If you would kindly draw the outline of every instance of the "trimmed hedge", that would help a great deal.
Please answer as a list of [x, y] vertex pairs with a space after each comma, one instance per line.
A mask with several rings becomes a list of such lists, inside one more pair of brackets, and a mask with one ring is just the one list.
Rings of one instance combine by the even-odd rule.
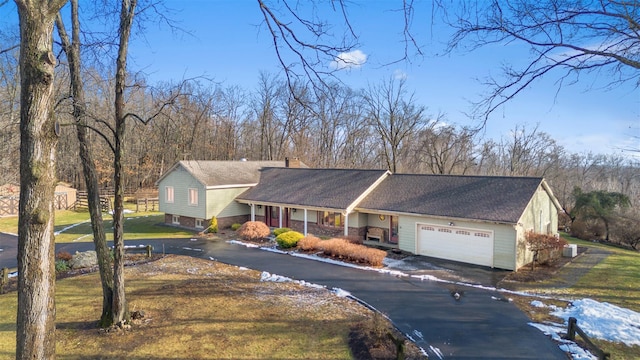
[[231, 229], [234, 231], [237, 231], [242, 225], [238, 223], [235, 223], [231, 225]]
[[288, 248], [295, 247], [297, 244], [304, 236], [303, 234], [295, 231], [288, 231], [283, 233], [282, 233], [276, 237], [276, 241], [281, 248]]

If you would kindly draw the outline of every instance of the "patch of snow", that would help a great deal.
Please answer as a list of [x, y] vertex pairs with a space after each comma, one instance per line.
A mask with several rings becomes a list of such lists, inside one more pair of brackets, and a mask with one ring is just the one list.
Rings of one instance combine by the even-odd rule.
[[340, 288], [333, 288], [332, 290], [337, 296], [346, 298], [351, 296], [351, 293]]
[[423, 334], [419, 331], [415, 329], [413, 330], [413, 334], [422, 340], [424, 340]]
[[302, 280], [294, 280], [290, 278], [284, 276], [268, 273], [270, 272], [262, 271], [260, 281], [267, 282], [265, 281], [278, 282], [290, 282], [302, 285], [307, 287], [320, 289], [324, 289], [325, 287], [321, 285], [316, 284], [307, 282]]
[[[123, 210], [123, 214], [127, 214], [134, 213], [134, 211], [133, 210], [125, 209]], [[113, 210], [109, 210], [111, 211], [108, 211], [108, 214], [113, 215]]]
[[546, 307], [546, 305], [540, 301], [539, 300], [535, 300], [531, 302], [531, 305], [535, 307], [542, 308]]
[[230, 244], [241, 245], [250, 248], [260, 248], [260, 246], [254, 244], [242, 242], [243, 241], [233, 240], [229, 240], [226, 242]]
[[199, 239], [193, 238], [191, 238], [190, 241], [194, 242], [198, 240]]
[[209, 257], [209, 260], [213, 261], [217, 261], [215, 258], [211, 257]]
[[559, 343], [559, 348], [563, 351], [570, 354], [573, 360], [595, 360], [598, 358], [588, 351], [583, 349], [574, 342], [562, 338], [560, 334], [566, 332], [566, 326], [554, 323], [545, 324], [535, 323], [529, 323], [529, 325], [534, 327], [541, 331], [546, 335], [550, 336], [555, 341]]
[[440, 359], [444, 359], [444, 357], [440, 349], [430, 345], [429, 347], [432, 352]]
[[0, 252], [5, 251], [1, 248], [0, 248]]
[[603, 303], [587, 298], [573, 301], [571, 305], [565, 309], [559, 308], [552, 312], [552, 314], [568, 321], [569, 316], [577, 319], [577, 324], [588, 336], [608, 341], [624, 343], [628, 346], [640, 346], [640, 313], [605, 302]]
[[250, 270], [249, 268], [243, 267], [242, 266], [237, 268], [240, 270], [245, 271]]
[[18, 272], [16, 271], [14, 272], [12, 272], [8, 273], [8, 278], [14, 278], [18, 276]]
[[83, 235], [73, 240], [73, 242], [75, 242], [79, 241], [84, 238], [91, 236], [93, 235], [91, 234], [87, 234]]
[[409, 271], [419, 270], [418, 268], [406, 262], [402, 259], [394, 259], [386, 258], [386, 256], [383, 260], [383, 264], [387, 267], [389, 267], [400, 270]]
[[190, 251], [202, 252], [203, 250], [204, 249], [194, 248], [186, 247], [182, 247], [182, 249]]

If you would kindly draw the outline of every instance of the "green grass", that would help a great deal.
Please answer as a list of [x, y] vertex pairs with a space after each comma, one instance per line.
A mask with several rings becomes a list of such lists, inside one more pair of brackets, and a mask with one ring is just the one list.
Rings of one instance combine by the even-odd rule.
[[[125, 240], [152, 238], [185, 238], [193, 236], [193, 232], [186, 230], [162, 225], [164, 221], [164, 214], [157, 212], [136, 212], [125, 214], [125, 221], [124, 226], [125, 236]], [[64, 210], [56, 211], [55, 218], [54, 232], [61, 232], [56, 235], [56, 242], [60, 243], [84, 241], [88, 242], [93, 240], [89, 213], [85, 210], [78, 211]], [[12, 233], [16, 234], [18, 230], [18, 217], [8, 217], [6, 218], [0, 218], [0, 232]], [[103, 217], [106, 235], [108, 240], [113, 240], [112, 219], [111, 214], [103, 213]], [[75, 224], [77, 226], [69, 227]]]
[[[604, 249], [612, 253], [600, 263], [594, 267], [573, 286], [561, 292], [576, 298], [590, 298], [602, 302], [606, 302], [635, 311], [640, 313], [640, 255], [637, 251], [627, 250], [604, 244], [580, 240], [563, 234], [564, 238], [571, 243], [581, 246]], [[606, 351], [611, 353], [611, 359], [640, 359], [640, 346], [630, 347], [623, 344], [594, 340], [596, 344]]]

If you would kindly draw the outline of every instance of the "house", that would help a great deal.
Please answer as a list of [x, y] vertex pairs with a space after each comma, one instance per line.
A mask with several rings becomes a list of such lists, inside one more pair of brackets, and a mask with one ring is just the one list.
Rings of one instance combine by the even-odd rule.
[[[484, 266], [515, 270], [531, 261], [533, 255], [525, 245], [525, 233], [530, 230], [540, 233], [556, 234], [560, 205], [544, 179], [533, 177], [507, 177], [395, 174], [382, 170], [289, 168], [263, 166], [255, 169], [258, 176], [246, 181], [235, 181], [238, 185], [235, 192], [227, 191], [218, 207], [236, 210], [218, 212], [219, 223], [228, 217], [239, 223], [248, 220], [263, 221], [272, 227], [290, 227], [306, 234], [325, 235], [346, 235], [360, 238], [367, 244], [396, 248], [412, 253]], [[176, 183], [171, 175], [160, 180], [165, 187]], [[201, 213], [201, 219], [208, 219], [208, 214]]]
[[267, 167], [305, 166], [296, 159], [281, 161], [180, 161], [173, 165], [156, 183], [159, 193], [159, 210], [165, 213], [165, 223], [189, 228], [202, 229], [206, 228], [211, 218], [216, 217], [220, 228], [228, 227], [234, 223], [242, 223], [248, 220], [249, 206], [234, 201], [236, 197], [258, 183], [260, 176], [260, 169]]

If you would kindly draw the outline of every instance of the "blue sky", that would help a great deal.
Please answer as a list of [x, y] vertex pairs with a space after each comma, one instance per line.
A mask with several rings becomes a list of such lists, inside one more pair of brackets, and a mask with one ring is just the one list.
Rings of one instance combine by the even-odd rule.
[[[401, 7], [401, 1], [374, 1], [349, 4], [349, 18], [359, 39], [359, 54], [367, 59], [360, 67], [340, 71], [337, 76], [346, 84], [354, 88], [364, 88], [398, 75], [406, 76], [408, 88], [415, 93], [418, 102], [427, 107], [429, 114], [445, 113], [447, 122], [465, 125], [473, 123], [465, 114], [470, 112], [470, 101], [477, 101], [487, 89], [477, 81], [490, 75], [499, 76], [502, 63], [523, 63], [529, 54], [527, 48], [517, 45], [491, 47], [469, 53], [461, 52], [439, 57], [451, 31], [430, 14], [431, 3], [420, 4], [413, 21], [413, 31], [424, 52], [424, 56], [412, 58], [410, 62], [385, 65], [403, 56], [401, 13], [392, 10]], [[149, 24], [144, 35], [136, 34], [130, 47], [130, 70], [143, 70], [154, 81], [206, 75], [227, 85], [238, 85], [250, 90], [255, 89], [260, 71], [279, 73], [280, 69], [269, 35], [264, 27], [260, 27], [262, 16], [256, 1], [206, 0], [177, 1], [167, 0], [166, 6], [177, 11], [169, 15], [184, 32], [172, 33], [167, 26]], [[571, 152], [620, 153], [620, 148], [640, 148], [640, 120], [640, 92], [630, 83], [611, 90], [600, 90], [607, 79], [582, 76], [579, 84], [564, 86], [556, 95], [555, 77], [549, 77], [535, 83], [515, 99], [496, 111], [488, 120], [485, 136], [496, 139], [507, 134], [518, 125], [531, 129], [539, 123], [538, 129], [549, 134]], [[14, 4], [10, 2], [0, 9], [1, 27], [17, 25]], [[329, 22], [337, 20], [335, 14], [327, 13]]]

